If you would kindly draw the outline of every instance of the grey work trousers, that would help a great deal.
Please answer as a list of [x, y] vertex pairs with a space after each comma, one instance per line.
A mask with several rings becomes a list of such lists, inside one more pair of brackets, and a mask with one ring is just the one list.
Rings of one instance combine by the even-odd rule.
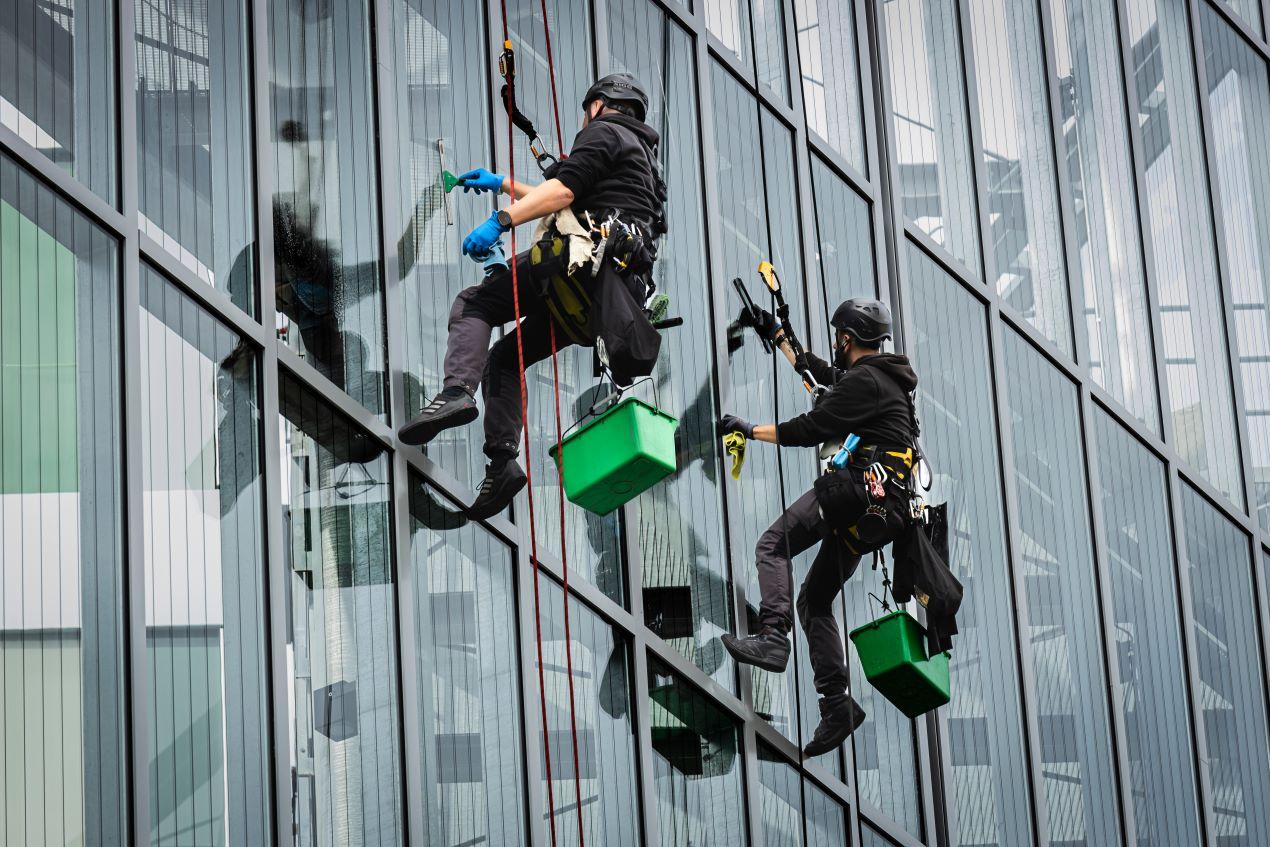
[[760, 623], [788, 634], [792, 626], [791, 593], [792, 559], [820, 542], [820, 548], [800, 589], [797, 600], [798, 617], [806, 635], [816, 690], [822, 696], [841, 694], [848, 689], [848, 675], [842, 638], [832, 608], [845, 582], [857, 569], [860, 559], [827, 530], [813, 490], [800, 497], [765, 531], [756, 544], [756, 563], [761, 594]]

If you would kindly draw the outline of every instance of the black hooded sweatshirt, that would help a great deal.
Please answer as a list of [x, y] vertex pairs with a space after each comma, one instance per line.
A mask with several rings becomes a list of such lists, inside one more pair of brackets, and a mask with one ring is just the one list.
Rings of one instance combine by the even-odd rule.
[[654, 160], [659, 139], [657, 131], [635, 117], [619, 113], [611, 113], [592, 119], [576, 136], [569, 155], [544, 173], [545, 178], [556, 178], [574, 194], [573, 211], [577, 214], [617, 209], [649, 225], [663, 216], [663, 200], [659, 198]]
[[832, 386], [811, 411], [776, 426], [780, 446], [802, 447], [818, 445], [827, 441], [842, 441], [851, 433], [860, 436], [862, 445], [909, 446], [915, 442], [914, 423], [908, 396], [917, 387], [917, 377], [906, 356], [895, 354], [874, 354], [859, 359], [848, 369], [837, 369], [815, 355], [807, 354], [808, 365], [818, 382]]

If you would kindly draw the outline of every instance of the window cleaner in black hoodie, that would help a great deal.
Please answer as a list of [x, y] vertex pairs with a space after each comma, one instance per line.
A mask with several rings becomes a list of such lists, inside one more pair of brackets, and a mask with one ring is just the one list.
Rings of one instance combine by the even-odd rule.
[[[864, 721], [865, 713], [849, 694], [843, 641], [833, 614], [833, 604], [844, 583], [856, 571], [862, 554], [879, 548], [903, 528], [908, 504], [905, 484], [912, 470], [916, 432], [911, 396], [918, 380], [906, 357], [881, 352], [881, 344], [891, 336], [891, 314], [883, 302], [852, 298], [838, 307], [831, 321], [836, 333], [834, 365], [808, 353], [807, 361], [817, 381], [829, 388], [811, 411], [779, 424], [753, 425], [731, 414], [720, 420], [720, 433], [739, 432], [749, 438], [788, 447], [838, 446], [853, 433], [861, 438], [848, 466], [843, 469], [838, 501], [827, 509], [814, 488], [801, 496], [760, 536], [755, 552], [761, 595], [760, 632], [745, 638], [725, 634], [723, 643], [735, 660], [778, 673], [786, 668], [790, 651], [792, 558], [819, 543], [820, 548], [797, 597], [798, 614], [806, 635], [822, 719], [803, 754], [818, 756], [837, 748]], [[758, 332], [776, 344], [793, 364], [794, 354], [771, 313], [764, 312], [749, 321]], [[875, 461], [885, 467], [885, 480], [871, 487], [869, 481]]]
[[[610, 332], [622, 302], [639, 311], [637, 328], [652, 336], [643, 349], [646, 372], [625, 374], [634, 378], [650, 372], [660, 338], [642, 314], [650, 290], [655, 239], [664, 231], [665, 186], [657, 157], [658, 133], [644, 122], [649, 100], [639, 82], [629, 74], [613, 74], [600, 79], [583, 95], [584, 122], [567, 157], [543, 171], [546, 181], [534, 187], [479, 168], [458, 177], [465, 191], [508, 193], [514, 202], [492, 214], [463, 240], [463, 253], [483, 262], [502, 235], [513, 227], [569, 208], [583, 225], [618, 219], [625, 235], [628, 260], [616, 263], [618, 247], [609, 236], [607, 252], [578, 285], [597, 300], [590, 313], [595, 316], [602, 302], [608, 315], [588, 322], [609, 325], [598, 330], [614, 363], [614, 377], [621, 378]], [[443, 390], [398, 433], [405, 444], [425, 444], [444, 430], [472, 422], [479, 416], [474, 395], [479, 385], [485, 398], [485, 446], [490, 465], [467, 516], [482, 520], [505, 510], [527, 479], [516, 460], [523, 423], [519, 401], [517, 334], [521, 335], [526, 368], [550, 355], [552, 324], [559, 347], [577, 341], [560, 322], [541, 278], [546, 274], [526, 250], [516, 257], [522, 323], [489, 347], [493, 328], [515, 319], [510, 270], [499, 264], [482, 282], [459, 293], [450, 312]]]

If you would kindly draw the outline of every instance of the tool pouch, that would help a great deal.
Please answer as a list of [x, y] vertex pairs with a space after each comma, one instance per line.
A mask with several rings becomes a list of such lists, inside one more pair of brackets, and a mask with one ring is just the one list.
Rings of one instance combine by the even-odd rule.
[[849, 466], [841, 469], [831, 468], [815, 480], [813, 490], [829, 531], [840, 538], [854, 553], [861, 554], [878, 550], [896, 538], [903, 530], [906, 524], [902, 500], [892, 484], [887, 486], [886, 495], [880, 502], [874, 502], [868, 496], [865, 485], [863, 468]]

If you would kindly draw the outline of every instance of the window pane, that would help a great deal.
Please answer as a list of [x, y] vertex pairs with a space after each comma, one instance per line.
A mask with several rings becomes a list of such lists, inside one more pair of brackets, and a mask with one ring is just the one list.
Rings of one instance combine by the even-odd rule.
[[1003, 299], [1070, 357], [1072, 348], [1061, 225], [1048, 104], [1047, 74], [1041, 42], [1038, 4], [1011, 0], [976, 0], [969, 15], [973, 46], [990, 232], [984, 239], [994, 246], [987, 257], [987, 275]]
[[[528, 386], [528, 415], [538, 541], [545, 549], [561, 555], [558, 470], [548, 451], [557, 441], [552, 365], [548, 359], [530, 371]], [[587, 0], [558, 0], [547, 4], [564, 136], [563, 145], [566, 152], [580, 126], [582, 97], [592, 83], [590, 10]], [[618, 511], [603, 518], [582, 509], [566, 506], [568, 565], [618, 603], [625, 603]], [[518, 96], [525, 92], [519, 107], [532, 118], [553, 149], [556, 145], [541, 4], [531, 2], [511, 23], [511, 35], [518, 48]], [[594, 354], [590, 348], [572, 347], [560, 353], [558, 363], [562, 431], [582, 416], [591, 405], [610, 390], [594, 378]], [[517, 178], [533, 183], [542, 181], [523, 135], [516, 129], [513, 141]], [[506, 161], [505, 111], [496, 108], [500, 127], [495, 146], [497, 160]], [[523, 492], [516, 499], [515, 513], [518, 524], [529, 525], [528, 494]], [[531, 223], [518, 229], [518, 247], [526, 249], [535, 227]]]
[[[1254, 33], [1258, 35], [1263, 35], [1263, 18], [1258, 0], [1217, 0], [1233, 9], [1249, 23]], [[1205, 17], [1209, 14], [1208, 9], [1202, 6]]]
[[[678, 471], [635, 501], [638, 545], [642, 556], [642, 598], [646, 623], [652, 630], [722, 684], [731, 687], [734, 674], [721, 663], [725, 654], [716, 636], [732, 629], [715, 420], [712, 334], [703, 327], [690, 325], [662, 333], [662, 348], [655, 376], [659, 394], [680, 420], [677, 436]], [[704, 213], [692, 40], [649, 2], [608, 3], [612, 67], [603, 71], [627, 70], [645, 82], [650, 92], [649, 122], [662, 136], [660, 151], [669, 193], [666, 216], [674, 225], [660, 243], [654, 277], [659, 289], [672, 295], [671, 313], [708, 321], [711, 309], [704, 245]]]
[[[569, 604], [571, 641], [565, 639], [563, 592], [553, 580], [542, 579], [542, 639], [554, 797], [556, 835], [560, 844], [578, 845], [577, 796], [580, 789], [585, 843], [632, 846], [641, 843], [638, 821], [639, 778], [636, 765], [634, 716], [631, 707], [629, 645], [619, 632], [574, 597]], [[574, 767], [571, 719], [576, 721], [579, 768]], [[571, 705], [567, 662], [571, 658], [573, 672], [573, 699]], [[542, 756], [543, 744], [539, 739], [536, 755]], [[547, 801], [547, 786], [544, 780], [542, 796]], [[580, 774], [580, 782], [575, 788], [575, 773]]]
[[1076, 329], [1086, 337], [1091, 377], [1153, 431], [1159, 433], [1159, 412], [1134, 185], [1115, 5], [1097, 0], [1049, 0], [1053, 25], [1053, 52], [1059, 78], [1062, 137], [1059, 150], [1066, 163], [1058, 171], [1069, 184], [1076, 219], [1072, 231], [1079, 248], [1079, 265], [1071, 270], [1081, 312]]
[[1200, 689], [1194, 694], [1203, 710], [1202, 724], [1207, 746], [1206, 766], [1217, 836], [1222, 844], [1254, 846], [1270, 842], [1270, 810], [1263, 801], [1270, 791], [1270, 739], [1267, 735], [1265, 695], [1260, 644], [1256, 587], [1252, 578], [1248, 538], [1188, 486], [1183, 486], [1180, 500], [1185, 544], [1185, 567], [1192, 595], [1193, 632]]
[[730, 847], [748, 844], [739, 753], [739, 735], [731, 718], [696, 690], [677, 678], [664, 664], [649, 657], [650, 720], [654, 758], [652, 770], [656, 784], [661, 844], [667, 847]]
[[994, 409], [984, 308], [915, 246], [906, 242], [908, 290], [914, 336], [913, 353], [919, 377], [918, 412], [923, 428], [923, 443], [932, 465], [934, 483], [928, 502], [948, 504], [949, 565], [964, 585], [966, 598], [957, 619], [961, 631], [951, 656], [953, 699], [949, 707], [949, 757], [952, 763], [951, 802], [955, 803], [958, 828], [951, 842], [960, 845], [1016, 845], [1032, 841], [1013, 614], [1012, 582], [1007, 563]]
[[897, 157], [897, 178], [904, 215], [976, 273], [980, 265], [975, 187], [966, 118], [965, 86], [956, 5], [945, 0], [898, 0], [883, 5], [883, 22], [889, 59], [890, 89]]
[[0, 781], [0, 832], [7, 844], [124, 843], [127, 810], [123, 688], [125, 684], [121, 507], [118, 250], [116, 243], [6, 157], [0, 154]]
[[352, 398], [379, 415], [385, 412], [385, 378], [382, 298], [373, 93], [370, 75], [370, 21], [366, 0], [336, 0], [318, 5], [302, 0], [281, 0], [270, 5], [272, 100], [275, 193], [273, 197], [277, 322], [280, 337]]
[[866, 824], [862, 824], [861, 829], [863, 847], [892, 847], [892, 842], [882, 836], [871, 827]]
[[1263, 60], [1214, 12], [1206, 8], [1202, 15], [1208, 83], [1208, 101], [1214, 132], [1211, 140], [1222, 211], [1222, 222], [1235, 317], [1234, 334], [1248, 422], [1250, 467], [1256, 501], [1253, 505], [1263, 528], [1270, 529], [1270, 447], [1257, 420], [1270, 412], [1270, 370], [1266, 366], [1270, 352], [1270, 199], [1270, 152], [1263, 141], [1270, 136], [1270, 76]]
[[288, 603], [287, 663], [293, 677], [286, 704], [292, 720], [293, 811], [297, 845], [398, 844], [402, 838], [394, 581], [390, 545], [388, 460], [378, 442], [350, 426], [335, 410], [284, 372], [281, 376], [281, 474], [282, 510], [287, 549]]
[[745, 67], [753, 67], [753, 58], [750, 41], [751, 33], [749, 0], [704, 0], [704, 13], [708, 29]]
[[1150, 220], [1154, 278], [1163, 337], [1162, 341], [1176, 449], [1200, 473], [1238, 504], [1244, 503], [1221, 299], [1208, 202], [1204, 149], [1202, 145], [1186, 0], [1130, 0], [1128, 22], [1134, 56], [1152, 57], [1136, 61], [1137, 119], [1141, 127], [1146, 191], [1145, 204]]
[[790, 93], [787, 64], [783, 0], [752, 0], [756, 43], [757, 80], [773, 94], [776, 100], [786, 105], [790, 105]]
[[136, 92], [138, 195], [141, 228], [200, 278], [228, 294], [234, 303], [249, 313], [255, 313], [253, 249], [254, 216], [249, 58], [247, 51], [249, 17], [244, 0], [211, 0], [199, 4], [176, 0], [135, 0], [137, 85]]
[[1130, 792], [1133, 799], [1137, 844], [1200, 843], [1187, 697], [1187, 678], [1183, 658], [1166, 481], [1163, 466], [1101, 409], [1095, 410], [1093, 438], [1102, 472], [1093, 480], [1103, 508], [1103, 528], [1115, 628], [1116, 660], [1121, 682], [1112, 699], [1124, 725]]
[[797, 25], [798, 49], [806, 120], [809, 128], [823, 138], [851, 164], [862, 172], [867, 172], [862, 109], [855, 22], [851, 4], [840, 3], [835, 0], [794, 0], [794, 12]]
[[769, 746], [761, 741], [757, 744], [759, 814], [765, 847], [799, 847], [803, 844], [802, 831], [802, 810], [800, 777], [797, 771]]
[[507, 547], [475, 524], [452, 525], [453, 513], [418, 476], [411, 476], [411, 562], [416, 586], [414, 602], [423, 742], [422, 757], [426, 827], [429, 844], [487, 844], [493, 847], [514, 847], [525, 842], [523, 733], [518, 692], [525, 690], [519, 671], [512, 553]]
[[150, 746], [149, 799], [151, 841], [155, 843], [262, 844], [271, 838], [268, 675], [265, 604], [257, 358], [243, 341], [154, 271], [143, 266], [141, 284], [140, 379], [143, 506]]
[[1076, 388], [1016, 332], [1005, 330], [1004, 356], [1013, 454], [1010, 459], [1018, 502], [1016, 565], [1024, 574], [1046, 812], [1046, 834], [1052, 843], [1100, 845], [1120, 842], [1111, 733], [1108, 719], [1098, 594], [1082, 458], [1080, 417]]
[[840, 847], [849, 844], [845, 811], [841, 805], [828, 794], [804, 778], [804, 813], [807, 829], [807, 847]]
[[[455, 174], [491, 161], [489, 114], [484, 61], [467, 47], [487, 37], [481, 5], [459, 0], [397, 0], [392, 4], [393, 72], [382, 79], [393, 87], [397, 125], [397, 157], [403, 169], [398, 212], [405, 229], [397, 237], [398, 268], [388, 270], [397, 274], [404, 301], [403, 333], [406, 416], [412, 419], [442, 387], [449, 311], [458, 292], [480, 281], [480, 268], [460, 253], [461, 240], [489, 214], [489, 203], [457, 192], [447, 196], [440, 178], [443, 169]], [[479, 426], [446, 429], [426, 446], [428, 456], [472, 489], [479, 485], [483, 439]]]
[[8, 0], [0, 30], [0, 123], [50, 158], [110, 203], [116, 200], [116, 174], [115, 33], [114, 4], [108, 0]]

